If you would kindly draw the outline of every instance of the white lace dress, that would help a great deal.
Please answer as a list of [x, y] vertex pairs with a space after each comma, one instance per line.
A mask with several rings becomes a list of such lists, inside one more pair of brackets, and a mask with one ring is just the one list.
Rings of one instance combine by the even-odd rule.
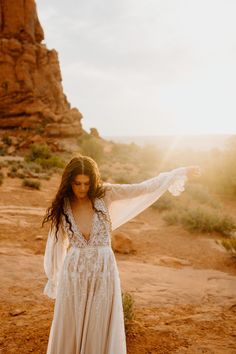
[[96, 209], [102, 210], [106, 217], [101, 213], [94, 213], [90, 237], [88, 241], [84, 238], [75, 222], [68, 197], [64, 202], [64, 210], [72, 225], [71, 229], [63, 216], [63, 222], [59, 230], [58, 241], [54, 239], [55, 229], [50, 229], [47, 240], [44, 258], [44, 267], [48, 280], [43, 292], [46, 295], [55, 300], [53, 320], [51, 326], [47, 350], [47, 354], [127, 354], [121, 291], [120, 279], [116, 261], [111, 245], [111, 231], [134, 217], [158, 199], [167, 190], [175, 196], [179, 195], [184, 189], [184, 185], [187, 179], [186, 167], [180, 167], [168, 172], [164, 172], [153, 178], [137, 184], [105, 184], [105, 197], [95, 200]]

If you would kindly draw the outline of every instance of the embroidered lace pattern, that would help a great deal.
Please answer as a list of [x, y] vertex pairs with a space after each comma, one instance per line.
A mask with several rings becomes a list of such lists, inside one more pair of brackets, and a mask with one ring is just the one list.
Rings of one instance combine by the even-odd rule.
[[69, 245], [63, 266], [61, 276], [58, 287], [58, 296], [63, 311], [67, 302], [71, 302], [75, 304], [79, 312], [83, 309], [84, 305], [88, 298], [94, 291], [96, 294], [94, 303], [96, 314], [104, 305], [104, 301], [111, 301], [114, 290], [114, 277], [119, 277], [114, 254], [111, 247], [111, 224], [106, 206], [102, 199], [96, 199], [95, 204], [96, 208], [106, 213], [107, 219], [102, 215], [95, 213], [93, 218], [90, 237], [87, 241], [80, 231], [75, 222], [68, 198], [66, 199], [64, 209], [67, 214], [72, 226], [72, 233], [64, 217], [64, 227], [69, 239]]
[[62, 278], [59, 284], [58, 294], [62, 301], [60, 301], [63, 310], [67, 302], [74, 303], [78, 310], [79, 311], [83, 309], [86, 302], [90, 296], [94, 296], [94, 303], [96, 314], [105, 302], [112, 300], [112, 295], [114, 292], [114, 277], [119, 276], [115, 261], [113, 252], [109, 247], [105, 246], [106, 247], [98, 247], [78, 248], [72, 247], [69, 251], [66, 256], [61, 275]]
[[68, 224], [66, 221], [64, 216], [63, 219], [63, 225], [69, 239], [70, 247], [75, 246], [81, 248], [87, 247], [102, 246], [111, 246], [111, 221], [105, 203], [102, 199], [95, 198], [95, 207], [99, 210], [106, 214], [107, 220], [105, 218], [101, 213], [95, 213], [93, 217], [91, 231], [89, 240], [86, 240], [80, 231], [74, 219], [71, 207], [68, 198], [65, 198], [64, 211], [67, 215], [71, 223], [72, 229], [72, 233]]

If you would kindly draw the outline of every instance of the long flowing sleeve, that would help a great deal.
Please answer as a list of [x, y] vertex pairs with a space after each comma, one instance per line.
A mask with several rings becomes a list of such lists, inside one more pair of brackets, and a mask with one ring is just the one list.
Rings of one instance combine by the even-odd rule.
[[57, 291], [57, 287], [60, 273], [66, 254], [67, 248], [69, 243], [68, 239], [65, 235], [61, 226], [60, 226], [57, 234], [58, 238], [57, 243], [55, 237], [55, 228], [51, 226], [49, 231], [46, 244], [44, 258], [44, 270], [48, 279], [45, 287], [42, 293], [53, 299], [57, 298], [56, 297]]
[[188, 179], [187, 174], [187, 167], [180, 167], [170, 171], [161, 173], [157, 176], [139, 183], [131, 184], [118, 184], [104, 183], [105, 191], [104, 199], [108, 209], [112, 225], [112, 230], [114, 230], [137, 215], [161, 197], [167, 190], [174, 196], [180, 195], [184, 190], [185, 183]]

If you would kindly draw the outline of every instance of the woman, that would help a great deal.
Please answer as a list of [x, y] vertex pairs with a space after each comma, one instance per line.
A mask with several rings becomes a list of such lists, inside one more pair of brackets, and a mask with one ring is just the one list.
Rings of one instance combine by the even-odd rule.
[[58, 191], [42, 222], [51, 221], [51, 227], [48, 235], [44, 259], [44, 267], [48, 280], [44, 290], [44, 294], [55, 300], [54, 313], [48, 343], [47, 354], [126, 354], [126, 345], [120, 280], [116, 261], [111, 245], [111, 231], [134, 217], [154, 202], [167, 190], [177, 197], [184, 189], [184, 185], [188, 178], [200, 176], [199, 166], [180, 167], [167, 172], [161, 173], [157, 176], [137, 184], [102, 184], [96, 162], [89, 157], [80, 156], [72, 159], [65, 168]]

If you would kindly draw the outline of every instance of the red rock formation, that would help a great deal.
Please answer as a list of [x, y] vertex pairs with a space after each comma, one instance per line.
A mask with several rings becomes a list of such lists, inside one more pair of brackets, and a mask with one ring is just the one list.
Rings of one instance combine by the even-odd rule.
[[82, 116], [80, 112], [75, 108], [71, 109], [66, 97], [63, 92], [61, 75], [57, 52], [46, 48], [45, 44], [41, 43], [44, 38], [43, 30], [38, 19], [35, 2], [34, 0], [0, 0], [0, 129], [8, 129], [17, 128], [26, 129], [39, 132], [44, 135], [49, 136], [70, 136], [82, 134], [81, 120]]
[[91, 128], [90, 129], [90, 135], [91, 135], [97, 138], [101, 139], [101, 138], [97, 129], [93, 127]]

